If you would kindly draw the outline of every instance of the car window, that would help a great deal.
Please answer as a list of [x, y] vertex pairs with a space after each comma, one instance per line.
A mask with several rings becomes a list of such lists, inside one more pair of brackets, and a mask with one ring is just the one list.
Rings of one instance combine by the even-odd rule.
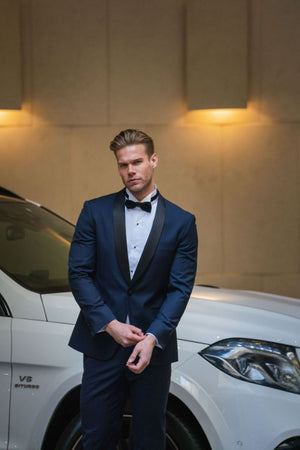
[[6, 201], [0, 201], [0, 265], [2, 270], [28, 289], [42, 293], [64, 291], [69, 290], [68, 277], [68, 268], [67, 263], [70, 244], [74, 230], [73, 225], [45, 209], [30, 203], [6, 199]]

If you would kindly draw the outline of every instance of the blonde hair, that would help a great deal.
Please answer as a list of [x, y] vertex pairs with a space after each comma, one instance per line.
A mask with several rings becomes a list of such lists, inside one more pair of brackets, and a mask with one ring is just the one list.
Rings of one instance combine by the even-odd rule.
[[154, 153], [154, 143], [151, 137], [145, 133], [137, 129], [128, 129], [122, 131], [111, 141], [110, 146], [110, 150], [115, 153], [122, 148], [131, 145], [140, 144], [144, 144], [146, 148], [146, 151], [149, 157]]

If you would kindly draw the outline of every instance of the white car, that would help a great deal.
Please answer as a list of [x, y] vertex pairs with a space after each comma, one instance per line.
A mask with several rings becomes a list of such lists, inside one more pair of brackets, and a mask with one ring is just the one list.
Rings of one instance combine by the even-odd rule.
[[[252, 292], [226, 290], [209, 287], [195, 287], [190, 302], [178, 328], [179, 360], [173, 366], [167, 418], [167, 450], [287, 450], [300, 448], [300, 300]], [[1, 196], [0, 204], [0, 449], [53, 450], [77, 450], [82, 449], [79, 414], [79, 397], [82, 368], [82, 355], [68, 347], [68, 340], [78, 313], [78, 307], [69, 290], [67, 278], [67, 262], [69, 246], [74, 226], [38, 205], [9, 196]], [[118, 449], [130, 449], [130, 404], [124, 415], [124, 430]]]

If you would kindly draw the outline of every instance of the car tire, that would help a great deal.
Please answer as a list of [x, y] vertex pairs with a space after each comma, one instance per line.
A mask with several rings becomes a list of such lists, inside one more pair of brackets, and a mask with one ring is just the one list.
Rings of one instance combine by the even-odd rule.
[[55, 450], [82, 450], [82, 436], [81, 423], [79, 413], [71, 421], [65, 429], [58, 441], [57, 446], [56, 444]]
[[166, 450], [208, 450], [211, 448], [207, 445], [207, 441], [197, 429], [193, 427], [188, 419], [180, 416], [172, 411], [168, 410], [167, 413], [167, 441]]
[[[180, 418], [177, 414], [167, 410], [167, 437], [166, 450], [208, 450], [207, 444], [198, 432], [192, 428], [187, 419]], [[82, 450], [82, 441], [80, 417], [77, 415], [72, 420], [66, 428], [60, 438], [54, 450]], [[125, 438], [123, 442], [119, 444], [118, 450], [131, 450], [132, 446], [128, 443], [128, 439]], [[130, 422], [131, 414], [126, 414], [124, 421], [126, 424], [125, 429], [130, 430]]]

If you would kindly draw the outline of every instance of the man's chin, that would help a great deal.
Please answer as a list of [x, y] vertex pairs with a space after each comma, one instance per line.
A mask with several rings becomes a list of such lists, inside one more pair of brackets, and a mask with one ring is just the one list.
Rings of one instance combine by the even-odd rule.
[[130, 192], [136, 192], [136, 193], [141, 191], [142, 189], [142, 187], [138, 184], [140, 183], [133, 183], [131, 184], [127, 184], [126, 186]]

